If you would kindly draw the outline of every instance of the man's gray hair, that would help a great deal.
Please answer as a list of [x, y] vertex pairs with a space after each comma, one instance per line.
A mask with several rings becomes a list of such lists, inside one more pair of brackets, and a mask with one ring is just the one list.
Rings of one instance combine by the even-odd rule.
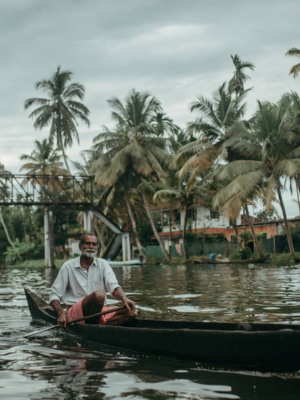
[[94, 234], [90, 232], [88, 232], [84, 233], [80, 238], [79, 240], [79, 244], [80, 248], [84, 243], [85, 241], [85, 237], [88, 236], [92, 236], [96, 238], [98, 246], [99, 246], [99, 242], [98, 237]]

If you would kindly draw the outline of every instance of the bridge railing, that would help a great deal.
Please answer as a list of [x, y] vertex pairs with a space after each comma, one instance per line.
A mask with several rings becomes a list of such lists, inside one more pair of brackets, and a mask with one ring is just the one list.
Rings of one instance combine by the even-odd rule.
[[56, 175], [29, 175], [4, 173], [6, 174], [0, 174], [0, 205], [42, 205], [49, 206], [57, 204], [66, 205], [93, 205], [93, 176]]

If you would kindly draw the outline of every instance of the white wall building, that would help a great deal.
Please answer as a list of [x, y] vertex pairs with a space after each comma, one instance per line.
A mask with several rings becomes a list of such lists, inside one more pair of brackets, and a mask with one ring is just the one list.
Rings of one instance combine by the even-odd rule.
[[[196, 205], [196, 213], [194, 209], [188, 210], [187, 231], [209, 234], [222, 234], [223, 230], [230, 227], [229, 219], [223, 214], [209, 209], [201, 205]], [[184, 219], [183, 210], [177, 210], [172, 211], [173, 216], [170, 226], [169, 222], [170, 218], [170, 210], [164, 210], [164, 225], [160, 235], [163, 238], [165, 247], [168, 248], [169, 245], [182, 243], [181, 233], [183, 229], [183, 225]], [[241, 216], [240, 214], [237, 220], [237, 225], [241, 225]]]

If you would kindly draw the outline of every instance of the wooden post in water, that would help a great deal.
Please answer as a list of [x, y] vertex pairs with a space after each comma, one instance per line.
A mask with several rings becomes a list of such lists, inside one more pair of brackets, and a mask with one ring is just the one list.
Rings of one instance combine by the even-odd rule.
[[44, 247], [45, 263], [45, 267], [54, 267], [54, 247], [53, 226], [53, 211], [47, 207], [45, 207], [44, 212]]

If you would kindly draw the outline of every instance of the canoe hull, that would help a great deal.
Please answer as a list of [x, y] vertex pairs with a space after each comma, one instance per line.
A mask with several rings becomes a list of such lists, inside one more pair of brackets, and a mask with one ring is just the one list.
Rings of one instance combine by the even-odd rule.
[[[251, 331], [247, 331], [249, 324], [210, 323], [175, 321], [135, 320], [130, 325], [113, 327], [109, 326], [87, 325], [75, 324], [70, 326], [69, 331], [83, 338], [98, 343], [138, 351], [160, 355], [182, 358], [189, 360], [193, 360], [210, 365], [252, 370], [285, 372], [290, 371], [296, 371], [300, 369], [300, 325], [272, 324], [251, 324]], [[29, 290], [25, 289], [30, 311], [33, 319], [43, 320], [51, 324], [56, 324], [53, 310], [37, 296]]]

